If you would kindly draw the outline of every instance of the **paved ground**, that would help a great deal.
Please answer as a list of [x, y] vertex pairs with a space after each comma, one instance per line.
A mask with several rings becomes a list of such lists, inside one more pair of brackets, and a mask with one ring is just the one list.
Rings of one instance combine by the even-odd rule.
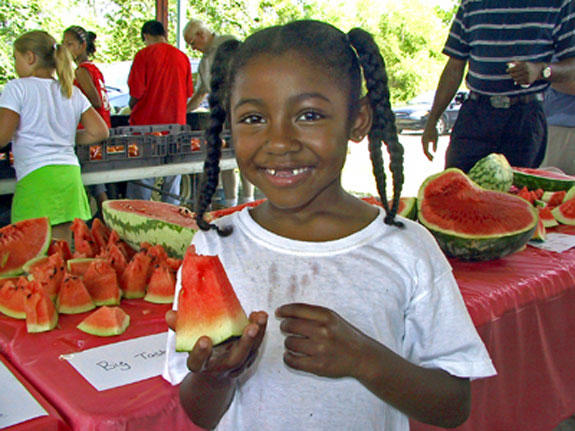
[[[432, 163], [423, 154], [421, 142], [421, 133], [412, 132], [400, 135], [400, 141], [404, 147], [404, 175], [405, 179], [402, 193], [404, 197], [416, 196], [420, 185], [429, 175], [439, 172], [444, 169], [444, 156], [449, 140], [449, 136], [442, 136], [439, 140], [438, 150]], [[371, 168], [367, 140], [357, 144], [350, 141], [349, 152], [343, 172], [342, 181], [345, 189], [351, 192], [369, 193], [378, 196]], [[392, 190], [390, 173], [386, 165], [386, 174], [388, 178], [388, 195], [391, 196]], [[389, 157], [384, 148], [384, 156], [385, 164], [389, 165]]]

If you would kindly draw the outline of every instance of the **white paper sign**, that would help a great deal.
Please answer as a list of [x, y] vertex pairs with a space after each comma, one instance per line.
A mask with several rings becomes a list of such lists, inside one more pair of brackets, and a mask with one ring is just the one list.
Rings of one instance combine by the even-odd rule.
[[167, 332], [166, 332], [110, 344], [77, 353], [62, 355], [62, 358], [68, 360], [73, 367], [91, 384], [99, 391], [110, 389], [154, 377], [161, 374], [165, 359], [166, 351]]
[[564, 234], [558, 233], [548, 233], [546, 240], [542, 242], [530, 241], [529, 244], [535, 247], [554, 252], [562, 252], [567, 250], [575, 246], [575, 235]]
[[0, 382], [2, 382], [0, 393], [0, 429], [7, 427], [38, 417], [49, 415], [46, 411], [4, 364], [0, 361]]

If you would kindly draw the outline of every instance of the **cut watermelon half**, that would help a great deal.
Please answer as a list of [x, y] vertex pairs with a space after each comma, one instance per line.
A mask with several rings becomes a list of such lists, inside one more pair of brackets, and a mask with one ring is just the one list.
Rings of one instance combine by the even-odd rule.
[[105, 222], [108, 227], [117, 232], [124, 241], [137, 250], [143, 241], [153, 245], [161, 244], [170, 256], [181, 258], [184, 254], [198, 228], [193, 213], [182, 211], [181, 207], [167, 203], [141, 200], [108, 200], [103, 203], [102, 208]]
[[204, 256], [196, 254], [191, 246], [186, 253], [182, 267], [182, 284], [178, 299], [178, 314], [176, 326], [176, 351], [191, 351], [198, 339], [202, 336], [207, 336], [211, 338], [214, 346], [232, 337], [241, 336], [243, 329], [250, 323], [235, 293], [220, 261], [217, 256]]
[[103, 306], [94, 311], [83, 320], [77, 326], [78, 329], [89, 334], [105, 337], [119, 335], [125, 332], [130, 322], [130, 316], [119, 307], [113, 307]]
[[46, 254], [51, 242], [51, 227], [48, 217], [43, 218], [29, 219], [5, 226], [0, 229], [0, 275], [4, 276], [21, 274], [23, 272], [22, 267], [29, 261], [35, 258]]

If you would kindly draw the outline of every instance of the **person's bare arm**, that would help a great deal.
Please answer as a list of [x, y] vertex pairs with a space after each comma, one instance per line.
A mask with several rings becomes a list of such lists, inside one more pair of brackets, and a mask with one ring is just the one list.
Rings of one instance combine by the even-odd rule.
[[439, 119], [452, 100], [460, 86], [462, 81], [466, 64], [466, 60], [460, 60], [450, 57], [441, 75], [432, 106], [422, 137], [423, 152], [429, 160], [433, 160], [433, 155], [429, 150], [429, 144], [433, 143], [433, 153], [437, 150], [438, 133], [436, 127]]
[[375, 340], [367, 336], [340, 317], [337, 313], [322, 307], [305, 304], [288, 304], [277, 308], [276, 315], [282, 319], [281, 330], [286, 335], [284, 361], [292, 368], [320, 376], [336, 378], [347, 377], [355, 378], [376, 396], [411, 417], [419, 421], [441, 427], [455, 427], [467, 420], [470, 410], [470, 384], [468, 379], [455, 377], [442, 370], [424, 368], [411, 363]]
[[91, 107], [83, 113], [81, 117], [81, 122], [85, 129], [79, 129], [76, 133], [76, 143], [81, 145], [97, 143], [109, 137], [109, 130], [107, 125], [98, 112], [92, 107]]
[[96, 88], [88, 71], [84, 67], [80, 67], [75, 70], [75, 75], [82, 90], [87, 97], [94, 108], [101, 108], [102, 104], [101, 96]]
[[5, 108], [0, 108], [0, 148], [4, 147], [10, 143], [17, 128], [19, 124], [20, 118], [19, 114], [9, 109]]
[[198, 108], [203, 100], [207, 93], [203, 92], [195, 92], [189, 100], [188, 100], [186, 108], [187, 112], [191, 112]]

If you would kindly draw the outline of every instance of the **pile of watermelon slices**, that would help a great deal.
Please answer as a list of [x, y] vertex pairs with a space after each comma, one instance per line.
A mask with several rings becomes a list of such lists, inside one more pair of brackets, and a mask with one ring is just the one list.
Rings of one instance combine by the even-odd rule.
[[[95, 310], [99, 317], [93, 317], [89, 322], [95, 320], [104, 321], [116, 319], [123, 333], [127, 326], [126, 314], [119, 308], [122, 298], [142, 298], [147, 301], [157, 303], [173, 303], [177, 271], [183, 261], [169, 257], [161, 245], [140, 244], [140, 250], [136, 251], [120, 238], [116, 232], [106, 227], [97, 217], [89, 228], [83, 220], [77, 219], [72, 223], [74, 253], [64, 240], [51, 240], [50, 226], [47, 219], [26, 220], [0, 229], [0, 256], [4, 256], [4, 267], [0, 266], [0, 313], [16, 319], [26, 319], [28, 332], [42, 332], [56, 328], [59, 314], [76, 314]], [[116, 335], [107, 330], [100, 334], [91, 323], [78, 326], [98, 335]]]

